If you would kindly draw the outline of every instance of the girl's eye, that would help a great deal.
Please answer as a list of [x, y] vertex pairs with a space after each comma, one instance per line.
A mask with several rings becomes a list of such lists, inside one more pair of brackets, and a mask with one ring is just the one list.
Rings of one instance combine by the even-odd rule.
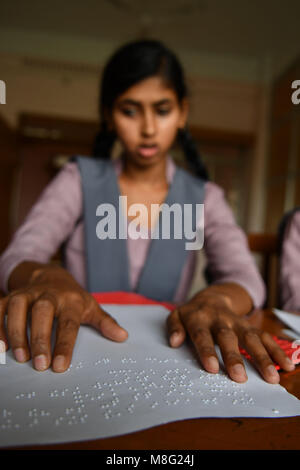
[[132, 116], [134, 115], [134, 110], [130, 109], [123, 109], [122, 111], [125, 115]]
[[166, 115], [171, 111], [168, 109], [158, 109], [158, 114], [162, 115]]
[[[130, 116], [134, 116], [135, 114], [135, 110], [133, 109], [123, 109], [122, 111], [125, 115]], [[160, 115], [167, 115], [170, 111], [170, 109], [164, 109], [160, 108], [162, 109], [157, 109], [157, 113]]]

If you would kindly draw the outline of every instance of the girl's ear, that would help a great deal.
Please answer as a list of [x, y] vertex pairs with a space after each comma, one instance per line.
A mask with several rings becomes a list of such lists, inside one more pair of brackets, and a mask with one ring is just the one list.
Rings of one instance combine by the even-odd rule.
[[187, 120], [189, 111], [189, 103], [187, 98], [183, 98], [181, 102], [181, 113], [179, 123], [179, 128], [181, 128], [183, 129], [186, 125]]

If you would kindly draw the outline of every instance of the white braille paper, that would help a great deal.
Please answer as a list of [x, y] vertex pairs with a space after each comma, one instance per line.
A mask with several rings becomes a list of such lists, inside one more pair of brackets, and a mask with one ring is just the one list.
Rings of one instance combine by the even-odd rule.
[[296, 314], [290, 313], [277, 309], [274, 308], [273, 311], [276, 316], [284, 323], [294, 330], [296, 333], [300, 334], [300, 314]]
[[169, 311], [160, 305], [103, 305], [104, 309], [116, 318], [129, 333], [129, 339], [123, 343], [115, 343], [104, 338], [96, 331], [88, 327], [80, 327], [70, 369], [60, 374], [50, 371], [38, 372], [33, 369], [31, 362], [20, 364], [13, 359], [11, 351], [7, 351], [5, 364], [0, 364], [0, 446], [10, 446], [88, 440], [124, 434], [172, 421], [203, 417], [283, 417], [300, 415], [300, 401], [279, 385], [267, 384], [250, 364], [246, 364], [248, 379], [246, 384], [238, 384], [232, 381], [222, 369], [218, 374], [209, 374], [201, 368], [190, 346], [186, 344], [177, 349], [170, 348], [167, 341], [165, 321]]

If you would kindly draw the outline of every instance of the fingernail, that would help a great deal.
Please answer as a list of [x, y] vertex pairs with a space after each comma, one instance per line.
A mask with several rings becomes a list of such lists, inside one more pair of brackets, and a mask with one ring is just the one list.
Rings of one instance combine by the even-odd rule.
[[287, 357], [285, 360], [286, 365], [291, 369], [289, 370], [293, 370], [295, 369], [295, 365], [290, 358]]
[[236, 364], [232, 366], [232, 370], [233, 374], [240, 377], [241, 378], [247, 378], [247, 376], [244, 368], [243, 365], [239, 364]]
[[125, 341], [128, 337], [128, 332], [122, 328], [120, 327], [121, 328], [117, 331], [112, 331], [110, 334], [107, 330], [107, 337], [112, 340], [115, 341], [121, 342]]
[[217, 359], [213, 356], [210, 357], [205, 360], [207, 368], [208, 369], [213, 372], [217, 372], [219, 369], [219, 364]]
[[26, 353], [24, 349], [22, 348], [16, 348], [14, 351], [14, 353], [15, 357], [18, 362], [26, 362]]
[[47, 367], [47, 357], [43, 354], [39, 355], [34, 358], [34, 365], [37, 370], [45, 370]]
[[60, 355], [58, 356], [56, 356], [53, 362], [53, 369], [55, 369], [55, 371], [60, 372], [65, 370], [65, 357]]
[[276, 366], [270, 365], [266, 368], [267, 373], [272, 376], [272, 377], [277, 379], [278, 377], [279, 379], [279, 375], [275, 367]]
[[181, 335], [177, 332], [173, 332], [170, 337], [170, 342], [171, 346], [176, 346], [178, 343], [180, 336]]
[[126, 340], [128, 337], [128, 333], [125, 329], [121, 328], [122, 333], [121, 335], [121, 339]]

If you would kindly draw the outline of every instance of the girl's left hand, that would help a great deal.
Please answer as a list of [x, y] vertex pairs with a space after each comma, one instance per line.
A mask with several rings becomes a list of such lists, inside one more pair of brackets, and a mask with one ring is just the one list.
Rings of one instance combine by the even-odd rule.
[[170, 345], [177, 348], [184, 342], [187, 332], [190, 337], [205, 371], [215, 373], [219, 372], [219, 362], [214, 343], [217, 343], [220, 348], [225, 367], [230, 377], [237, 382], [247, 382], [247, 376], [239, 346], [246, 350], [251, 356], [255, 365], [264, 379], [268, 382], [274, 384], [279, 383], [280, 377], [274, 365], [273, 360], [285, 370], [290, 371], [296, 368], [269, 333], [261, 331], [251, 326], [245, 317], [235, 314], [221, 296], [207, 296], [196, 295], [193, 299], [171, 311], [167, 319], [167, 325]]

